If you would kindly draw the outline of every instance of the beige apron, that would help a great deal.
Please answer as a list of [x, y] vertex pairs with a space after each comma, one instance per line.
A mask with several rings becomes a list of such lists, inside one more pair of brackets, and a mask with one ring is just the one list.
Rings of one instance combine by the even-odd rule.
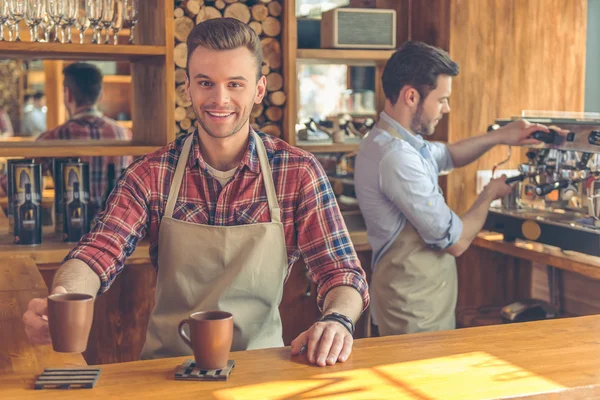
[[[455, 257], [445, 252], [429, 248], [408, 220], [405, 226], [377, 263], [372, 276], [370, 286], [372, 312], [381, 336], [411, 333], [455, 329], [455, 310], [457, 299], [457, 275]], [[383, 121], [379, 121], [377, 126], [393, 136], [403, 139], [396, 129]]]
[[283, 346], [281, 321], [278, 307], [281, 301], [288, 262], [283, 228], [272, 175], [264, 145], [259, 136], [253, 133], [255, 139], [272, 222], [235, 226], [215, 226], [190, 223], [172, 218], [173, 213], [190, 152], [193, 134], [185, 141], [178, 163], [159, 230], [158, 274], [154, 309], [147, 330], [146, 341], [140, 358], [145, 359], [189, 355], [193, 352], [182, 340], [177, 331], [179, 322], [195, 311], [218, 310], [232, 312], [234, 320], [234, 333], [232, 351]]

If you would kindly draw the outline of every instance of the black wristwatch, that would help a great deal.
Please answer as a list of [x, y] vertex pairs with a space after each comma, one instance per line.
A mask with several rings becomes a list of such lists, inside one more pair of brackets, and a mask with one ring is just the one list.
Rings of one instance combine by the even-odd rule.
[[333, 312], [323, 316], [319, 321], [323, 322], [324, 321], [335, 321], [343, 325], [350, 333], [352, 336], [354, 333], [355, 327], [353, 322], [351, 319], [344, 315], [339, 313]]

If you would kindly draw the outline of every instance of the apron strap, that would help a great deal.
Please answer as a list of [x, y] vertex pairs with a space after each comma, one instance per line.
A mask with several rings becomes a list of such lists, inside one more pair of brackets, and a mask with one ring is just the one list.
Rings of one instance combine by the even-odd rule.
[[254, 132], [253, 133], [256, 144], [256, 148], [259, 159], [261, 171], [263, 176], [271, 218], [272, 222], [280, 223], [280, 211], [276, 195], [272, 174], [264, 144], [258, 134]]
[[195, 133], [189, 136], [184, 143], [177, 165], [173, 179], [171, 185], [168, 197], [164, 217], [172, 218], [173, 213], [176, 201], [177, 200], [184, 174], [191, 147]]
[[[401, 135], [398, 130], [387, 122], [381, 119], [377, 122], [377, 127], [382, 130], [386, 131], [388, 133], [392, 136], [400, 139], [401, 140], [405, 140]], [[439, 184], [437, 184], [438, 192], [442, 194], [443, 194], [443, 192]], [[420, 151], [421, 157], [425, 158], [421, 152]]]
[[392, 136], [393, 136], [402, 140], [404, 140], [404, 139], [399, 133], [397, 129], [382, 119], [380, 119], [377, 123], [378, 128], [387, 132]]
[[[270, 213], [272, 222], [281, 222], [280, 217], [280, 210], [278, 204], [271, 170], [268, 161], [266, 150], [262, 141], [258, 135], [253, 132], [257, 148], [257, 152], [265, 186]], [[193, 140], [193, 135], [191, 135], [184, 143], [182, 151], [180, 155], [172, 182], [168, 197], [164, 216], [170, 218], [172, 217], [176, 201], [178, 196], [190, 151]]]

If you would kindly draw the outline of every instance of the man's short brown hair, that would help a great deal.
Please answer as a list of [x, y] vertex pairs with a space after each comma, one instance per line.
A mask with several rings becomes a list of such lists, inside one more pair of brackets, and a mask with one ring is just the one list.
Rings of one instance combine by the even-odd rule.
[[247, 48], [255, 57], [257, 64], [257, 80], [262, 76], [262, 50], [260, 40], [257, 34], [246, 24], [234, 18], [217, 18], [204, 21], [194, 27], [187, 39], [187, 47], [188, 51], [186, 69], [189, 77], [189, 60], [194, 51], [198, 47], [202, 47], [213, 50], [233, 50], [242, 47]]
[[[95, 105], [99, 98], [102, 91], [102, 87], [103, 75], [99, 68], [92, 64], [88, 63], [79, 62], [69, 65], [63, 69], [64, 81], [64, 86], [68, 88], [74, 96], [75, 102], [78, 107]], [[36, 100], [37, 93], [34, 97]]]
[[437, 87], [437, 77], [441, 75], [456, 76], [459, 71], [459, 67], [444, 50], [435, 47], [418, 41], [408, 41], [399, 48], [391, 57], [386, 64], [382, 77], [382, 85], [386, 97], [393, 105], [397, 102], [400, 92], [405, 85], [409, 85], [415, 88], [421, 97], [420, 102], [424, 101], [428, 94]]

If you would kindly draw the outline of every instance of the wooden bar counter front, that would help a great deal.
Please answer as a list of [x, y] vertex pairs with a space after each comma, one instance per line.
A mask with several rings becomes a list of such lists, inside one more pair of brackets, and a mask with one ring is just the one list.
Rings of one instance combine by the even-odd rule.
[[0, 399], [59, 398], [64, 399], [90, 397], [96, 398], [227, 399], [286, 399], [290, 398], [379, 399], [495, 399], [499, 398], [558, 399], [599, 399], [600, 365], [600, 315], [529, 323], [484, 327], [442, 332], [356, 340], [352, 357], [345, 363], [323, 368], [308, 365], [305, 355], [291, 358], [289, 347], [230, 353], [237, 366], [226, 382], [198, 382], [178, 381], [174, 379], [174, 368], [193, 356], [102, 365], [100, 378], [93, 389], [34, 389], [34, 382], [44, 368], [71, 367], [85, 363], [80, 355], [54, 353], [50, 346], [32, 346], [27, 340], [20, 318], [30, 299], [48, 292], [32, 259], [27, 257], [14, 257], [0, 261], [0, 340]]

